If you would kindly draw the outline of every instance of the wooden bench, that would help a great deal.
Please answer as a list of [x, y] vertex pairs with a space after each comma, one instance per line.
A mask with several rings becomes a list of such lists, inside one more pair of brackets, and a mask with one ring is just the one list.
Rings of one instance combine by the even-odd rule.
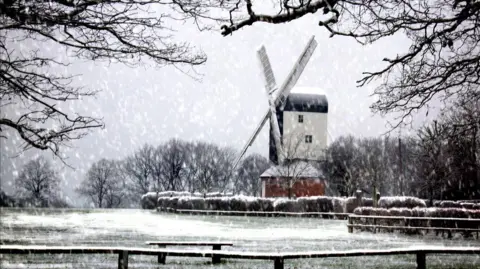
[[[146, 244], [149, 245], [156, 245], [160, 248], [164, 248], [168, 246], [212, 246], [212, 250], [221, 250], [222, 245], [223, 246], [233, 246], [233, 243], [229, 242], [201, 242], [171, 241], [147, 241]], [[158, 257], [158, 262], [164, 264], [165, 264], [166, 260], [166, 254], [159, 254]], [[217, 255], [213, 255], [212, 258], [212, 262], [213, 264], [217, 264], [221, 262], [221, 258]]]

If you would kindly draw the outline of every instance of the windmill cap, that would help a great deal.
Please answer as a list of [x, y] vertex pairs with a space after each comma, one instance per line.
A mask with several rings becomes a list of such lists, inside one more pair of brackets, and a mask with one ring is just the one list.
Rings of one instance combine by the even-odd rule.
[[324, 89], [317, 87], [296, 87], [298, 86], [294, 87], [293, 88], [291, 92], [291, 93], [300, 94], [311, 94], [322, 95], [326, 95], [326, 91]]

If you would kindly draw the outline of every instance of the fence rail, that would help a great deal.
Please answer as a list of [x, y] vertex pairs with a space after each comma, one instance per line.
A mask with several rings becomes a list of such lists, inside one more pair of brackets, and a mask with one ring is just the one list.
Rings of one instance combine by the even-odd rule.
[[348, 216], [348, 223], [347, 225], [349, 233], [353, 233], [354, 228], [363, 229], [371, 229], [374, 233], [378, 230], [382, 229], [390, 231], [398, 230], [405, 231], [420, 231], [418, 230], [441, 232], [447, 232], [449, 238], [452, 238], [452, 232], [459, 232], [467, 234], [476, 233], [476, 238], [479, 239], [480, 227], [480, 219], [466, 218], [443, 218], [421, 217], [391, 216], [354, 215], [353, 214]]
[[274, 269], [284, 269], [284, 261], [292, 259], [328, 258], [337, 257], [372, 256], [401, 255], [416, 255], [417, 269], [426, 269], [426, 254], [459, 254], [480, 255], [480, 247], [421, 247], [405, 248], [382, 250], [358, 250], [336, 251], [318, 251], [304, 252], [272, 253], [244, 252], [221, 251], [207, 250], [182, 250], [139, 248], [106, 247], [68, 246], [31, 246], [9, 245], [0, 245], [0, 254], [118, 254], [118, 269], [128, 269], [128, 255], [148, 255], [157, 256], [161, 254], [171, 256], [194, 257], [211, 257], [216, 256], [223, 259], [271, 260], [274, 264]]
[[182, 214], [199, 215], [214, 215], [237, 216], [244, 216], [267, 217], [298, 217], [313, 218], [336, 219], [347, 219], [349, 213], [320, 212], [291, 212], [269, 211], [233, 211], [211, 210], [201, 210], [179, 209], [158, 207], [157, 211]]

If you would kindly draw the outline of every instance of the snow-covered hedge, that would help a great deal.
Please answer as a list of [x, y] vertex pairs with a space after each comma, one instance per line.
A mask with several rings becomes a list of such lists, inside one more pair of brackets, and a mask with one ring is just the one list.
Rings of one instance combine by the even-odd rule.
[[245, 196], [222, 197], [216, 197], [204, 198], [191, 196], [173, 197], [160, 197], [158, 200], [158, 206], [164, 208], [199, 210], [239, 211], [260, 211], [269, 212], [273, 211], [288, 212], [327, 212], [344, 213], [346, 208], [345, 205], [347, 198], [341, 197], [329, 197], [325, 196], [309, 197], [303, 197], [295, 200], [291, 200], [284, 198], [261, 198]]
[[345, 207], [346, 213], [353, 213], [354, 209], [361, 206], [373, 206], [373, 200], [372, 198], [368, 198], [362, 197], [362, 202], [359, 206], [357, 203], [356, 197], [349, 197], [345, 199]]
[[446, 208], [457, 208], [476, 209], [480, 209], [480, 204], [478, 203], [471, 203], [455, 201], [450, 201], [447, 200], [443, 201], [439, 201], [436, 203], [435, 203], [437, 207]]
[[355, 209], [353, 213], [357, 215], [387, 216], [396, 216], [419, 217], [425, 217], [448, 218], [480, 218], [480, 210], [476, 210], [460, 208], [422, 208], [418, 207], [410, 209], [408, 208], [392, 208], [388, 209], [382, 208], [364, 207], [360, 207]]
[[[387, 209], [383, 208], [359, 207], [354, 210], [354, 214], [359, 215], [382, 216], [418, 217], [437, 218], [480, 218], [480, 210], [472, 210], [461, 208], [439, 208], [435, 207], [425, 208], [416, 207], [411, 209], [407, 208], [393, 208]], [[383, 226], [403, 226], [408, 225], [411, 227], [431, 227], [454, 228], [478, 229], [478, 223], [469, 221], [457, 221], [433, 219], [423, 219], [409, 220], [407, 225], [403, 218], [399, 219], [384, 219], [380, 218], [375, 220], [375, 224]], [[421, 234], [427, 232], [422, 229], [409, 229], [407, 230], [401, 230], [401, 232], [409, 234]], [[373, 223], [373, 219], [355, 219], [355, 224], [369, 225]], [[468, 237], [472, 234], [464, 231], [463, 235]], [[363, 228], [369, 230], [371, 228]]]
[[209, 197], [228, 197], [233, 195], [230, 193], [222, 193], [218, 192], [206, 193], [207, 194], [201, 193], [197, 193], [199, 192], [192, 193], [184, 191], [181, 192], [177, 191], [166, 191], [162, 192], [159, 192], [157, 196], [157, 192], [149, 192], [141, 196], [141, 204], [143, 209], [154, 209], [156, 205], [155, 201], [156, 201], [157, 197], [163, 198], [186, 197], [196, 197], [200, 198]]
[[402, 208], [426, 207], [426, 204], [424, 200], [415, 197], [403, 196], [394, 196], [390, 197], [381, 197], [378, 202], [378, 206], [382, 208], [387, 208], [387, 209], [395, 207]]

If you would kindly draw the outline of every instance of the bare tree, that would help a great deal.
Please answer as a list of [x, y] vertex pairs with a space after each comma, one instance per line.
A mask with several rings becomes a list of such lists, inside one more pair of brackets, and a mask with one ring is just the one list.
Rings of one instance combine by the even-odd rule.
[[327, 17], [319, 21], [318, 25], [327, 29], [332, 36], [341, 36], [353, 38], [362, 44], [372, 43], [395, 34], [402, 34], [412, 42], [408, 51], [395, 53], [395, 55], [385, 56], [385, 67], [375, 71], [364, 72], [364, 77], [357, 82], [361, 87], [375, 79], [383, 78], [382, 84], [374, 91], [379, 100], [372, 105], [373, 110], [381, 113], [398, 112], [399, 116], [396, 126], [414, 112], [423, 107], [434, 98], [448, 99], [453, 96], [460, 96], [478, 100], [480, 96], [480, 36], [477, 31], [480, 20], [480, 2], [468, 0], [462, 1], [436, 0], [386, 0], [362, 1], [314, 0], [310, 1], [284, 0], [275, 1], [270, 13], [258, 13], [255, 8], [256, 1], [244, 0], [231, 10], [231, 19], [229, 23], [222, 26], [222, 35], [228, 35], [244, 27], [260, 22], [278, 24], [292, 21], [311, 13], [316, 13], [321, 9]]
[[232, 182], [236, 182], [237, 176], [236, 172], [233, 167], [237, 154], [238, 154], [236, 150], [230, 147], [217, 147], [217, 157], [213, 160], [216, 167], [216, 187], [219, 191], [223, 192], [233, 189]]
[[247, 195], [256, 196], [261, 196], [260, 175], [265, 172], [270, 165], [267, 159], [261, 155], [257, 154], [251, 154], [244, 159], [241, 164], [238, 168], [238, 179], [235, 185], [236, 192], [244, 191]]
[[185, 143], [177, 139], [171, 139], [165, 144], [160, 146], [161, 153], [159, 167], [159, 173], [162, 179], [163, 189], [171, 191], [176, 191], [182, 189], [182, 178], [184, 173], [187, 153], [185, 149]]
[[333, 142], [327, 149], [327, 159], [323, 167], [327, 174], [329, 179], [332, 180], [337, 190], [341, 196], [351, 196], [360, 186], [360, 179], [358, 165], [358, 161], [359, 155], [357, 141], [353, 136], [347, 136], [345, 137], [340, 137]]
[[163, 179], [162, 175], [163, 173], [163, 166], [162, 162], [163, 156], [163, 149], [161, 144], [154, 149], [153, 154], [153, 160], [150, 167], [153, 184], [153, 190], [158, 193], [159, 192], [166, 189], [163, 188], [164, 185], [162, 181]]
[[131, 192], [139, 198], [150, 190], [151, 179], [154, 151], [155, 150], [151, 145], [145, 144], [143, 147], [136, 151], [133, 155], [126, 158], [123, 163], [122, 167], [124, 172], [128, 178], [131, 183]]
[[446, 150], [446, 142], [445, 137], [446, 131], [445, 126], [436, 121], [435, 120], [431, 126], [426, 126], [418, 131], [420, 150], [420, 154], [419, 158], [420, 166], [419, 172], [420, 172], [423, 180], [419, 181], [417, 187], [422, 195], [428, 197], [431, 202], [435, 199], [443, 199], [443, 193], [445, 190], [445, 184], [448, 180], [449, 176], [448, 161], [448, 156]]
[[189, 153], [186, 160], [185, 175], [185, 188], [192, 192], [197, 191], [204, 193], [208, 192], [217, 191], [222, 192], [228, 189], [231, 179], [234, 175], [233, 165], [236, 155], [234, 150], [230, 148], [223, 148], [216, 146], [218, 145], [202, 142], [196, 142], [187, 146], [189, 149]]
[[366, 138], [361, 140], [360, 139], [359, 148], [359, 165], [361, 168], [360, 173], [360, 177], [362, 181], [363, 186], [371, 188], [374, 204], [376, 207], [376, 193], [381, 191], [383, 187], [385, 181], [386, 175], [386, 168], [384, 146], [382, 139], [376, 138]]
[[[93, 129], [105, 126], [99, 118], [71, 113], [59, 106], [63, 103], [96, 95], [96, 90], [75, 86], [74, 82], [75, 74], [66, 74], [57, 70], [70, 64], [63, 55], [49, 55], [48, 50], [36, 49], [44, 47], [59, 48], [54, 51], [66, 50], [71, 58], [123, 63], [129, 66], [141, 64], [148, 58], [156, 65], [195, 66], [205, 62], [206, 57], [201, 51], [193, 49], [188, 43], [174, 40], [172, 36], [172, 28], [186, 22], [194, 23], [200, 30], [208, 29], [212, 26], [201, 22], [214, 20], [217, 10], [231, 6], [233, 1], [175, 0], [168, 1], [152, 0], [133, 0], [129, 1], [111, 0], [92, 1], [88, 0], [68, 0], [34, 1], [6, 0], [0, 2], [0, 105], [1, 109], [10, 108], [17, 113], [0, 116], [0, 136], [6, 137], [5, 129], [9, 128], [19, 135], [25, 143], [24, 148], [36, 148], [42, 150], [49, 150], [58, 155], [61, 146], [86, 135]], [[20, 51], [18, 44], [27, 44]]]
[[478, 154], [480, 150], [480, 100], [460, 100], [454, 103], [456, 106], [447, 112], [442, 119], [443, 123], [448, 126], [446, 139], [448, 140], [448, 144], [447, 148], [450, 159], [449, 167], [452, 175], [453, 180], [456, 184], [455, 188], [451, 188], [447, 194], [450, 197], [456, 197], [464, 199], [475, 199], [480, 197], [480, 170]]
[[50, 162], [43, 157], [38, 157], [25, 164], [15, 182], [16, 187], [19, 191], [21, 196], [23, 196], [28, 199], [33, 199], [33, 203], [40, 206], [48, 206], [49, 202], [57, 199], [57, 193], [59, 186], [59, 179], [57, 174], [51, 166]]
[[85, 178], [77, 190], [78, 193], [90, 199], [97, 208], [109, 208], [118, 207], [121, 205], [124, 195], [123, 191], [124, 183], [119, 174], [119, 164], [112, 160], [103, 159], [93, 164], [88, 171]]
[[280, 154], [282, 155], [280, 159], [284, 159], [284, 163], [276, 166], [271, 166], [269, 170], [268, 170], [272, 176], [288, 180], [282, 180], [278, 182], [282, 187], [288, 191], [288, 199], [292, 198], [293, 193], [292, 193], [294, 184], [300, 179], [309, 178], [315, 178], [320, 176], [319, 172], [315, 167], [313, 162], [305, 157], [311, 155], [310, 153], [317, 153], [319, 150], [310, 143], [306, 143], [306, 137], [304, 133], [301, 133], [292, 131], [292, 132], [283, 135], [282, 140], [282, 149]]

